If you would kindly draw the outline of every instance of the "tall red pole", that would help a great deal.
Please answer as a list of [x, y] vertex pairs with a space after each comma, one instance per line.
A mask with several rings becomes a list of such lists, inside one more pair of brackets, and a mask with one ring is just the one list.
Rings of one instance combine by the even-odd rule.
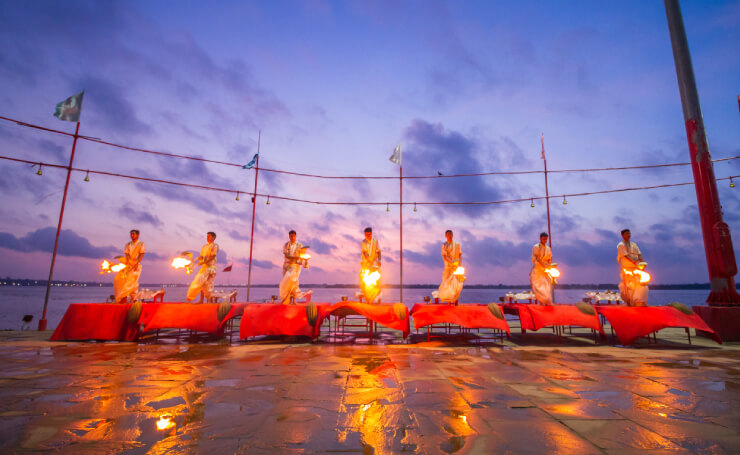
[[402, 175], [402, 166], [399, 166], [399, 174], [400, 196], [399, 212], [400, 226], [400, 302], [403, 303], [403, 215], [403, 198]]
[[544, 162], [544, 175], [546, 191], [546, 200], [547, 216], [548, 238], [548, 242], [551, 249], [552, 247], [552, 239], [551, 230], [550, 215], [549, 194], [548, 183], [547, 168], [545, 151], [544, 144], [544, 135], [543, 133], [541, 142], [542, 144], [542, 158]]
[[253, 200], [253, 208], [251, 228], [250, 241], [250, 248], [248, 270], [248, 279], [247, 294], [246, 298], [248, 303], [250, 298], [251, 282], [252, 259], [253, 251], [253, 242], [255, 221], [257, 198], [257, 186], [259, 166], [259, 158], [261, 138], [261, 129], [258, 134], [258, 149], [256, 162], [255, 169], [255, 180]]
[[734, 277], [738, 272], [729, 227], [723, 220], [713, 167], [706, 136], [693, 69], [680, 7], [677, 0], [664, 0], [682, 105], [696, 192], [711, 289], [706, 302], [711, 305], [740, 305], [740, 297], [737, 292]]
[[42, 316], [38, 324], [38, 330], [41, 331], [46, 330], [47, 326], [47, 321], [46, 316], [48, 303], [53, 276], [56, 255], [57, 253], [60, 234], [63, 218], [68, 190], [77, 141], [79, 131], [80, 123], [78, 120], [76, 127], [66, 180], [57, 228], [51, 263], [49, 276], [47, 284]]

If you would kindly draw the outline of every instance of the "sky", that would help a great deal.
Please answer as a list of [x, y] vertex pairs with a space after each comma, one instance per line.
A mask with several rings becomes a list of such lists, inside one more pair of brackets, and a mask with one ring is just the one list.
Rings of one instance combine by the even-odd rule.
[[[549, 170], [688, 162], [689, 152], [663, 2], [405, 1], [18, 1], [0, 0], [0, 115], [72, 133], [76, 124], [53, 118], [55, 104], [85, 89], [80, 134], [128, 146], [244, 164], [260, 149], [260, 167], [312, 174], [348, 176], [398, 176], [399, 168], [387, 159], [401, 143], [405, 176], [542, 170], [541, 139], [543, 133]], [[120, 255], [132, 227], [140, 230], [147, 249], [141, 283], [187, 283], [190, 278], [168, 264], [182, 250], [199, 251], [207, 231], [216, 231], [221, 265], [235, 264], [231, 273], [218, 273], [217, 284], [246, 282], [253, 208], [249, 197], [97, 175], [72, 172], [54, 278], [66, 280], [113, 280], [98, 274], [100, 260]], [[277, 284], [281, 276], [282, 246], [291, 228], [312, 251], [311, 268], [302, 272], [303, 283], [352, 283], [357, 281], [362, 230], [371, 225], [382, 247], [384, 283], [398, 283], [400, 252], [399, 205], [398, 180], [325, 180], [260, 171], [257, 193], [329, 202], [382, 202], [378, 206], [314, 205], [257, 197], [252, 283]], [[657, 284], [709, 282], [694, 188], [690, 186], [567, 198], [550, 201], [553, 254], [562, 271], [561, 283], [617, 283], [616, 251], [620, 229], [630, 228]], [[468, 206], [403, 206], [404, 283], [438, 283], [442, 269], [440, 246], [449, 228], [461, 244], [469, 284], [526, 284], [532, 247], [548, 224], [544, 200]], [[740, 52], [740, 1], [683, 0], [681, 4], [712, 158], [740, 156]], [[0, 159], [0, 255], [0, 277], [46, 279], [67, 172], [45, 167], [41, 176], [29, 165]], [[153, 156], [79, 140], [74, 167], [249, 191], [254, 189], [255, 170]], [[404, 180], [403, 202], [475, 202], [544, 197], [543, 174]], [[549, 193], [555, 195], [693, 181], [690, 166], [641, 170], [549, 174]], [[67, 165], [73, 139], [0, 121], [0, 155]], [[719, 197], [740, 258], [740, 189], [719, 180]], [[740, 159], [715, 164], [717, 178], [740, 174]]]

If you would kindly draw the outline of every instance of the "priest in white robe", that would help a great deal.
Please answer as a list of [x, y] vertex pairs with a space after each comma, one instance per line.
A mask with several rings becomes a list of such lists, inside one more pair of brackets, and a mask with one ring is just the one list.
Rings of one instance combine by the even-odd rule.
[[304, 246], [298, 241], [296, 231], [292, 230], [289, 233], [289, 241], [284, 244], [283, 249], [284, 262], [283, 265], [283, 273], [279, 288], [279, 293], [281, 304], [294, 304], [296, 299], [302, 297], [302, 294], [299, 287], [299, 278], [301, 269], [300, 258]]
[[631, 241], [631, 233], [629, 229], [623, 229], [621, 233], [623, 240], [618, 245], [618, 251], [617, 260], [620, 266], [620, 282], [619, 284], [620, 296], [625, 303], [630, 306], [645, 306], [647, 303], [648, 291], [648, 285], [640, 283], [640, 276], [634, 272], [638, 269], [638, 264], [644, 260], [637, 244]]
[[543, 305], [552, 305], [552, 277], [545, 271], [552, 265], [552, 253], [551, 249], [547, 244], [548, 234], [543, 231], [540, 235], [540, 241], [533, 246], [531, 259], [533, 264], [529, 277], [532, 290], [538, 302]]
[[124, 248], [124, 257], [123, 262], [126, 266], [116, 274], [113, 281], [114, 289], [115, 302], [120, 303], [124, 303], [130, 298], [135, 299], [139, 289], [139, 280], [142, 268], [141, 265], [145, 252], [145, 244], [138, 239], [140, 235], [139, 230], [134, 229], [130, 231], [131, 241], [126, 244]]
[[450, 229], [445, 232], [446, 241], [441, 245], [441, 254], [444, 266], [441, 283], [438, 290], [438, 297], [441, 302], [457, 303], [463, 287], [462, 281], [454, 273], [461, 264], [462, 256], [461, 247], [459, 243], [453, 241], [453, 233]]
[[202, 248], [199, 256], [197, 259], [197, 264], [202, 266], [192, 282], [187, 292], [186, 301], [189, 302], [193, 300], [201, 293], [201, 298], [200, 303], [209, 300], [214, 287], [214, 282], [217, 272], [216, 265], [219, 246], [215, 242], [216, 234], [213, 232], [207, 232], [207, 242]]

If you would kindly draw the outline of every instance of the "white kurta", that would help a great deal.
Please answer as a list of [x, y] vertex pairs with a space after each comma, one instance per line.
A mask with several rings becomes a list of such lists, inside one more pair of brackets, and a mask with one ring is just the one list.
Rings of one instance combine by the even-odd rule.
[[631, 306], [646, 306], [649, 290], [648, 286], [639, 282], [639, 276], [626, 274], [624, 270], [632, 272], [637, 269], [637, 264], [641, 259], [641, 252], [636, 243], [632, 242], [626, 243], [623, 241], [618, 244], [618, 251], [617, 260], [620, 266], [620, 282], [619, 284], [620, 296], [624, 302]]
[[455, 242], [444, 242], [441, 247], [441, 255], [443, 259], [444, 266], [441, 283], [438, 290], [438, 296], [441, 302], [457, 302], [463, 287], [463, 283], [453, 273], [461, 263], [461, 248], [459, 243]]
[[186, 300], [190, 301], [196, 298], [202, 291], [207, 302], [213, 290], [214, 282], [217, 270], [216, 268], [217, 256], [220, 247], [214, 242], [204, 245], [201, 250], [199, 260], [202, 264], [200, 269], [190, 286], [187, 293]]
[[302, 295], [299, 286], [299, 277], [301, 269], [298, 259], [292, 259], [288, 256], [298, 256], [303, 247], [301, 243], [297, 242], [285, 242], [283, 249], [284, 259], [282, 280], [280, 281], [279, 290], [280, 299], [283, 304], [290, 304], [290, 297], [298, 298]]
[[549, 267], [552, 262], [552, 253], [549, 246], [538, 243], [533, 246], [532, 253], [532, 259], [533, 266], [530, 272], [530, 283], [534, 294], [537, 300], [544, 305], [552, 305], [552, 279], [545, 270]]
[[126, 244], [124, 248], [125, 262], [126, 266], [116, 274], [113, 280], [115, 300], [117, 302], [126, 300], [130, 296], [135, 298], [139, 288], [139, 279], [141, 272], [141, 257], [145, 252], [145, 246], [143, 242], [139, 241], [135, 242], [131, 241]]

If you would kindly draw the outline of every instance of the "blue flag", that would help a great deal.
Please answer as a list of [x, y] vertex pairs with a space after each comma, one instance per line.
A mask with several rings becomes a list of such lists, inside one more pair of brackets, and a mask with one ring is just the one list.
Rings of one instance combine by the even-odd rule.
[[61, 102], [56, 105], [56, 109], [54, 115], [56, 117], [60, 120], [66, 121], [79, 122], [80, 118], [83, 96], [84, 96], [84, 91], [80, 93], [72, 96]]
[[243, 169], [249, 169], [253, 168], [256, 164], [258, 156], [258, 153], [256, 153], [253, 157], [250, 162], [243, 166]]

